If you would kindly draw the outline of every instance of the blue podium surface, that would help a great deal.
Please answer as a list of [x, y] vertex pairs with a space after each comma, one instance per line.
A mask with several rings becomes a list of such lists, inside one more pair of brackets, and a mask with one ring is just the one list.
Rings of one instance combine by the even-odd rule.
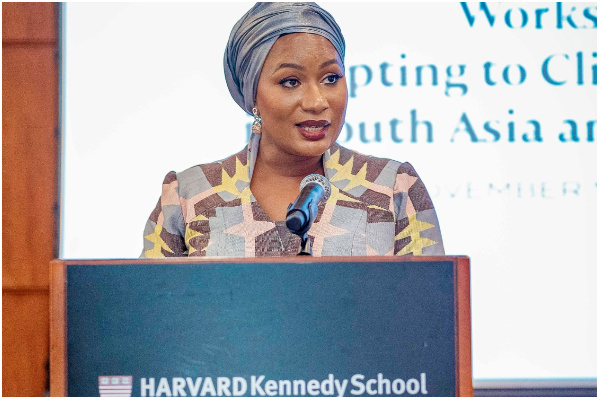
[[[472, 395], [470, 355], [470, 320], [463, 315], [470, 308], [458, 304], [468, 297], [468, 259], [464, 257], [414, 257], [406, 259], [389, 257], [321, 258], [300, 257], [267, 259], [220, 259], [163, 261], [153, 260], [53, 261], [52, 330], [52, 366], [58, 365], [58, 372], [52, 375], [52, 395], [85, 396], [378, 396], [445, 396]], [[458, 288], [466, 275], [466, 288]]]

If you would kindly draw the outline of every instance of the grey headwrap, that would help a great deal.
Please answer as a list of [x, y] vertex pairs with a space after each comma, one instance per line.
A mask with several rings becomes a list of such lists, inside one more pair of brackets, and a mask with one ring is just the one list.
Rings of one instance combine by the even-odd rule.
[[272, 46], [281, 35], [292, 33], [313, 33], [324, 37], [331, 42], [344, 62], [345, 42], [340, 29], [332, 16], [326, 11], [314, 3], [257, 3], [235, 24], [230, 35], [225, 52], [224, 61], [225, 76], [229, 91], [238, 105], [251, 115], [256, 95], [257, 85], [264, 62]]

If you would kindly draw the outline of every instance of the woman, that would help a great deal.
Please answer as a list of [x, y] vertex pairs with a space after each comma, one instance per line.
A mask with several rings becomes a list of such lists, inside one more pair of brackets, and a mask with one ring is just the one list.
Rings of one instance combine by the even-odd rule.
[[242, 257], [294, 255], [298, 253], [300, 238], [291, 234], [285, 225], [286, 207], [296, 199], [300, 182], [307, 175], [315, 173], [326, 176], [331, 182], [331, 197], [321, 205], [314, 223], [309, 231], [315, 256], [342, 255], [443, 255], [444, 251], [436, 213], [425, 187], [410, 164], [362, 155], [337, 145], [336, 140], [344, 123], [347, 100], [347, 88], [344, 75], [344, 38], [332, 16], [314, 3], [256, 3], [234, 27], [227, 45], [224, 62], [227, 85], [235, 101], [255, 118], [250, 141], [246, 149], [222, 161], [193, 167], [180, 173], [170, 172], [164, 180], [162, 195], [146, 226], [143, 257], [219, 256]]

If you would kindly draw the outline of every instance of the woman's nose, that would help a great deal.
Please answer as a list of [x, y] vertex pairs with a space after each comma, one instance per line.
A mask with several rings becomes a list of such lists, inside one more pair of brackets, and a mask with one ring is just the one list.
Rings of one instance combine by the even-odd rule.
[[323, 91], [319, 84], [315, 84], [311, 85], [307, 85], [307, 90], [303, 93], [302, 104], [303, 109], [310, 112], [319, 113], [325, 110], [329, 107], [328, 102], [326, 96]]

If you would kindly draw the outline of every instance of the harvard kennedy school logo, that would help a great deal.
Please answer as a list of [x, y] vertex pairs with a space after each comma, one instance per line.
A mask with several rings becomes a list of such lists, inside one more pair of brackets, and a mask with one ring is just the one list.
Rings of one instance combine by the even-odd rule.
[[130, 397], [132, 389], [132, 376], [98, 376], [98, 385], [100, 397]]

